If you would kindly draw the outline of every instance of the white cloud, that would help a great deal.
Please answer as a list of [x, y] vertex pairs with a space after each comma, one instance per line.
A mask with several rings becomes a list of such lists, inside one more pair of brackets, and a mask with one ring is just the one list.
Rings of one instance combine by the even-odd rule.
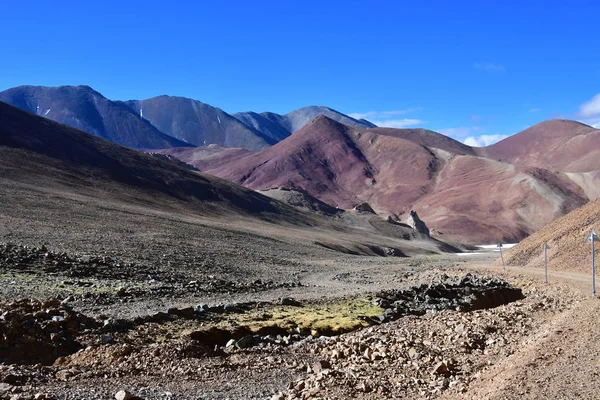
[[472, 136], [465, 139], [463, 143], [469, 146], [476, 147], [483, 147], [488, 146], [508, 137], [508, 135], [501, 135], [490, 135]]
[[490, 72], [502, 72], [506, 69], [504, 65], [493, 63], [474, 63], [473, 66], [475, 69], [479, 69], [484, 70]]
[[592, 99], [585, 103], [580, 106], [579, 115], [582, 117], [591, 117], [600, 116], [600, 93], [595, 95]]
[[362, 113], [349, 113], [348, 116], [357, 119], [369, 118], [380, 119], [385, 119], [391, 116], [402, 115], [422, 110], [422, 107], [413, 107], [406, 109], [399, 110], [381, 111], [370, 111]]
[[398, 128], [404, 128], [409, 126], [420, 125], [424, 124], [426, 122], [418, 119], [389, 119], [387, 120], [372, 120], [370, 121], [379, 127]]

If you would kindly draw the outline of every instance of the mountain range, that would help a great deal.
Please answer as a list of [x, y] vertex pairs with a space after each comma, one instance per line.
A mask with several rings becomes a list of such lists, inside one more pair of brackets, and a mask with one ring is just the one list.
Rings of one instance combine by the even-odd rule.
[[[314, 251], [335, 251], [354, 254], [407, 256], [457, 250], [453, 247], [398, 224], [388, 224], [373, 215], [332, 210], [309, 196], [304, 197], [309, 206], [333, 215], [326, 215], [306, 211], [279, 201], [276, 195], [269, 196], [213, 176], [192, 171], [166, 159], [136, 151], [0, 102], [0, 234], [13, 238], [16, 232], [43, 241], [43, 230], [50, 228], [91, 241], [111, 239], [113, 232], [100, 228], [108, 221], [135, 216], [147, 221], [158, 219], [196, 226], [207, 234], [226, 231], [255, 242], [263, 239], [280, 244], [290, 242], [289, 246], [310, 248]], [[195, 242], [198, 238], [179, 238]], [[96, 217], [105, 213], [111, 217]], [[219, 245], [218, 238], [211, 246]], [[349, 214], [346, 218], [336, 214]]]
[[415, 209], [438, 235], [473, 244], [491, 242], [517, 242], [552, 220], [597, 197], [600, 164], [596, 156], [600, 131], [575, 121], [559, 120], [546, 121], [487, 148], [473, 148], [435, 132], [422, 129], [357, 128], [348, 126], [320, 115], [308, 125], [270, 148], [255, 152], [210, 147], [162, 150], [209, 173], [253, 189], [298, 188], [329, 204], [347, 209], [366, 201], [382, 216], [405, 219], [410, 209]]
[[161, 96], [145, 100], [111, 101], [87, 86], [71, 86], [54, 88], [23, 86], [0, 92], [0, 99], [25, 110], [66, 124], [125, 146], [170, 155], [196, 167], [203, 172], [255, 190], [294, 189], [334, 207], [348, 209], [367, 201], [382, 218], [405, 219], [411, 209], [415, 209], [438, 237], [470, 244], [519, 241], [544, 225], [600, 195], [600, 131], [577, 121], [553, 120], [540, 123], [493, 145], [482, 148], [471, 147], [439, 133], [424, 129], [397, 129], [377, 127], [368, 121], [355, 119], [326, 107], [307, 107], [284, 114], [244, 112], [231, 115], [219, 109], [195, 100], [178, 97]]
[[21, 86], [0, 92], [0, 101], [131, 148], [155, 149], [182, 146], [202, 146], [212, 144], [223, 146], [258, 150], [271, 146], [300, 129], [321, 114], [351, 126], [368, 128], [376, 126], [365, 120], [357, 120], [327, 107], [317, 106], [304, 107], [286, 114], [244, 112], [231, 115], [220, 109], [193, 99], [163, 95], [144, 100], [111, 101], [88, 86], [63, 86], [59, 87]]

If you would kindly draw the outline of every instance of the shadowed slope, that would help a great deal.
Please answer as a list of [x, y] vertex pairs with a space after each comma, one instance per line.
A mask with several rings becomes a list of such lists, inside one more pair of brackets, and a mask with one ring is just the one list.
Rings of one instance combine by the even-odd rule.
[[196, 167], [201, 171], [211, 169], [219, 169], [240, 158], [253, 153], [252, 151], [242, 148], [233, 148], [214, 145], [198, 147], [191, 148], [186, 147], [163, 149], [150, 151], [173, 156], [190, 164]]
[[0, 92], [0, 100], [29, 112], [34, 113], [128, 147], [154, 149], [188, 145], [184, 142], [163, 133], [146, 121], [140, 119], [138, 115], [122, 104], [110, 101], [97, 92], [87, 86], [38, 87], [32, 86], [22, 86]]
[[[77, 130], [22, 111], [0, 102], [0, 161], [2, 178], [37, 184], [47, 187], [59, 186], [81, 191], [104, 189], [111, 190], [115, 184], [121, 184], [149, 195], [156, 194], [175, 200], [184, 201], [197, 211], [224, 208], [243, 213], [269, 213], [276, 215], [281, 213], [280, 204], [262, 195], [214, 177], [201, 175], [176, 166], [171, 163], [112, 143]], [[125, 194], [116, 190], [113, 194], [117, 197]]]
[[144, 118], [146, 119], [161, 131], [176, 138], [196, 146], [202, 146], [206, 144], [216, 144], [229, 147], [241, 147], [254, 150], [261, 149], [275, 143], [274, 139], [258, 131], [219, 109], [193, 99], [169, 96], [160, 96], [144, 100], [133, 100], [125, 102], [127, 106], [139, 113], [142, 108]]

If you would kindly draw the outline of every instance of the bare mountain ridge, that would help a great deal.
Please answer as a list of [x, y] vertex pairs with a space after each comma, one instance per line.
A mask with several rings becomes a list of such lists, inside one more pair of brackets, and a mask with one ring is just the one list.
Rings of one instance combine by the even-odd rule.
[[0, 92], [0, 100], [24, 110], [73, 127], [128, 147], [154, 149], [179, 146], [188, 146], [188, 144], [158, 130], [151, 124], [141, 119], [127, 107], [109, 100], [88, 86], [37, 87], [33, 86], [22, 86]]
[[374, 128], [377, 126], [364, 119], [358, 120], [326, 106], [308, 106], [293, 111], [284, 115], [274, 113], [266, 112], [258, 114], [253, 112], [242, 112], [233, 114], [234, 117], [260, 131], [273, 137], [278, 142], [304, 127], [321, 114], [331, 119], [351, 127], [364, 128]]
[[193, 99], [163, 95], [144, 100], [114, 101], [109, 100], [88, 86], [62, 86], [58, 87], [20, 86], [0, 92], [0, 100], [17, 107], [129, 147], [136, 148], [155, 149], [182, 146], [204, 146], [212, 144], [228, 147], [261, 150], [282, 140], [308, 123], [318, 115], [323, 114], [348, 125], [367, 128], [376, 126], [365, 120], [357, 120], [327, 107], [319, 106], [304, 107], [284, 115], [266, 112], [261, 114], [251, 112], [239, 113], [233, 116], [220, 109]]
[[203, 164], [202, 170], [254, 189], [295, 188], [302, 190], [324, 202], [347, 209], [366, 201], [380, 213], [405, 215], [410, 208], [416, 209], [430, 227], [455, 239], [476, 243], [499, 241], [519, 241], [545, 224], [588, 201], [586, 189], [573, 177], [578, 175], [530, 165], [526, 163], [513, 163], [486, 157], [479, 153], [487, 149], [474, 149], [428, 130], [361, 129], [349, 127], [320, 115], [307, 126], [274, 146], [257, 153], [237, 154], [212, 165], [210, 161]]
[[241, 122], [224, 111], [193, 99], [163, 95], [145, 100], [131, 100], [123, 103], [139, 114], [141, 109], [144, 118], [161, 131], [180, 140], [195, 146], [202, 146], [208, 144], [215, 144], [228, 147], [240, 147], [252, 150], [258, 150], [269, 146], [279, 141]]

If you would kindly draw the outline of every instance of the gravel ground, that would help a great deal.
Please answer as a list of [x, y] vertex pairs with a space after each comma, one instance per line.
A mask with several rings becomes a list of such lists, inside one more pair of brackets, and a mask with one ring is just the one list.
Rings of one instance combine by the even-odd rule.
[[[331, 229], [276, 225], [239, 217], [210, 218], [128, 204], [48, 192], [43, 194], [44, 207], [2, 207], [0, 228], [0, 306], [3, 338], [10, 349], [12, 338], [44, 337], [56, 360], [29, 358], [30, 364], [7, 359], [0, 364], [0, 399], [113, 399], [121, 389], [145, 399], [430, 398], [594, 398], [598, 390], [598, 349], [595, 343], [598, 301], [588, 298], [589, 286], [583, 275], [554, 275], [551, 285], [542, 285], [538, 269], [479, 267], [493, 264], [498, 255], [489, 253], [467, 257], [423, 255], [408, 258], [353, 256], [314, 245], [317, 240], [369, 241], [372, 234], [366, 231], [361, 239], [343, 229], [333, 236]], [[431, 310], [421, 315], [399, 315], [380, 324], [370, 321], [342, 335], [292, 338], [284, 335], [258, 346], [227, 345], [232, 326], [238, 323], [235, 311], [218, 318], [189, 318], [189, 308], [203, 303], [218, 310], [250, 303], [262, 320], [277, 317], [260, 311], [291, 297], [302, 304], [298, 309], [316, 310], [335, 318], [339, 305], [354, 299], [374, 299], [378, 293], [402, 290], [439, 279], [442, 274], [463, 275], [469, 271], [499, 276], [524, 291], [525, 298], [499, 307], [475, 311]], [[5, 185], [2, 198], [33, 205], [41, 201], [39, 191], [13, 190]], [[191, 339], [194, 331], [228, 326], [216, 344]], [[30, 307], [17, 318], [13, 313], [20, 307]], [[122, 392], [118, 398], [132, 398]]]

